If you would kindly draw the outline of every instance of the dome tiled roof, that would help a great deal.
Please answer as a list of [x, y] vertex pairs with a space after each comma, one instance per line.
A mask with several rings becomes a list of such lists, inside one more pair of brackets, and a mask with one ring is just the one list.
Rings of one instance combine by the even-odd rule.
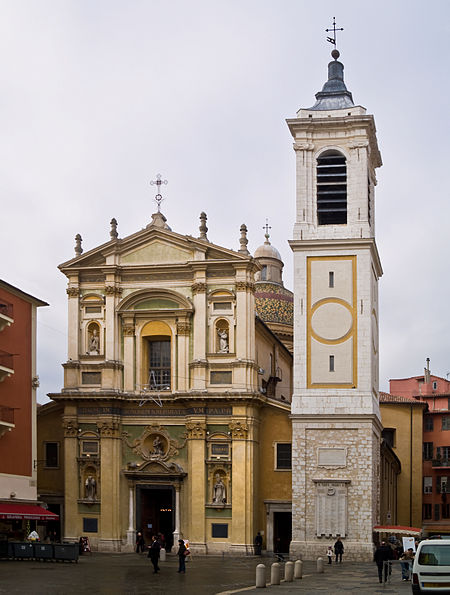
[[271, 322], [293, 326], [293, 293], [277, 283], [265, 282], [257, 282], [255, 285], [255, 306], [257, 315], [266, 323]]
[[272, 258], [282, 261], [281, 256], [278, 250], [267, 241], [265, 243], [257, 248], [254, 254], [254, 258]]

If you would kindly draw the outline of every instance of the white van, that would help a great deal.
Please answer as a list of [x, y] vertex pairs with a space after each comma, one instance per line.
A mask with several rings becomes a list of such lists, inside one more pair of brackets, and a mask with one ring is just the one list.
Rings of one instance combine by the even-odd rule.
[[414, 594], [427, 593], [450, 593], [450, 540], [440, 539], [431, 539], [420, 542], [414, 559], [412, 573], [412, 591]]

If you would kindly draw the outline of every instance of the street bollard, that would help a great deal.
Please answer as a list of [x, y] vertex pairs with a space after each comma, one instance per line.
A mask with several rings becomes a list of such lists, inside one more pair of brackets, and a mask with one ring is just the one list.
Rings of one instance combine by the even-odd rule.
[[301, 579], [302, 577], [303, 564], [302, 560], [296, 560], [294, 566], [294, 578], [297, 579]]
[[322, 557], [319, 557], [317, 560], [317, 573], [323, 573], [324, 571], [324, 561]]
[[280, 563], [276, 562], [272, 564], [271, 569], [271, 585], [279, 585], [280, 583], [281, 571]]
[[160, 553], [160, 558], [161, 562], [165, 562], [166, 560], [166, 550], [163, 548], [161, 548]]
[[285, 577], [285, 582], [293, 582], [294, 572], [294, 564], [292, 561], [288, 561], [285, 565], [285, 574], [284, 579]]
[[266, 581], [265, 576], [266, 572], [266, 568], [264, 564], [258, 564], [256, 567], [256, 588], [261, 588], [266, 587]]

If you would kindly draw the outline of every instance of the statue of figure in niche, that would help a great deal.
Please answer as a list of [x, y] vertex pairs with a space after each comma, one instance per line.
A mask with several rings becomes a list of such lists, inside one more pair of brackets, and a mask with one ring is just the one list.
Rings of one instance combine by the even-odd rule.
[[226, 503], [226, 487], [221, 476], [218, 472], [215, 477], [216, 481], [213, 488], [213, 503], [217, 504], [221, 504]]
[[164, 451], [163, 444], [159, 436], [156, 436], [153, 441], [153, 450], [151, 454], [154, 455], [163, 455]]
[[98, 355], [99, 353], [100, 342], [99, 337], [98, 330], [96, 326], [94, 326], [90, 328], [89, 335], [89, 354], [94, 355]]
[[96, 498], [96, 480], [94, 476], [90, 475], [86, 478], [85, 483], [85, 498], [88, 500], [94, 501]]
[[226, 329], [218, 329], [219, 345], [219, 349], [218, 353], [229, 353], [228, 333]]

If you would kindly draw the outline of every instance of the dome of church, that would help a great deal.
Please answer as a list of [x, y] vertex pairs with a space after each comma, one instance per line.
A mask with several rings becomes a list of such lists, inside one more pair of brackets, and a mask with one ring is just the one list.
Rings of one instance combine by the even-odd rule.
[[254, 254], [254, 258], [272, 258], [282, 261], [281, 256], [279, 252], [275, 247], [271, 245], [268, 239], [265, 243], [257, 248]]
[[282, 277], [283, 263], [279, 251], [269, 242], [268, 226], [266, 226], [265, 242], [254, 252], [254, 258], [261, 266], [261, 270], [255, 275], [255, 307], [257, 316], [275, 333], [288, 349], [292, 349], [294, 308], [292, 292], [284, 287]]

